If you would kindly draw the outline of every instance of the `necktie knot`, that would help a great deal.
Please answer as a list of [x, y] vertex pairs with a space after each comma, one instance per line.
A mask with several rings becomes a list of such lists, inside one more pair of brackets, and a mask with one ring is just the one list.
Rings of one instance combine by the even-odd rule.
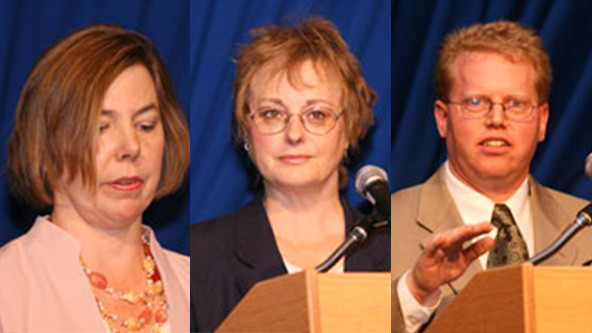
[[508, 265], [525, 261], [528, 257], [528, 251], [524, 240], [515, 222], [511, 212], [508, 206], [504, 204], [496, 204], [492, 213], [491, 223], [499, 229], [496, 237], [494, 246], [490, 252], [487, 264], [488, 268]]
[[508, 206], [504, 204], [495, 204], [491, 220], [492, 224], [498, 228], [505, 228], [512, 227], [515, 223], [511, 212]]

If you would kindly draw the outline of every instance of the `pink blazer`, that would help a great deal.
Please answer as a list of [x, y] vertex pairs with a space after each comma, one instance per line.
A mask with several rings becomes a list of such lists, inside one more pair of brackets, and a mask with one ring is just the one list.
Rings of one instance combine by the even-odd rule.
[[[43, 217], [38, 217], [33, 226], [26, 234], [10, 242], [0, 249], [0, 332], [105, 332], [105, 327], [95, 301], [93, 293], [79, 262], [81, 248], [78, 242], [67, 233]], [[190, 261], [188, 257], [163, 249], [156, 240], [153, 231], [146, 227], [151, 235], [151, 250], [161, 273], [169, 306], [169, 322], [173, 332], [189, 332], [190, 286]]]

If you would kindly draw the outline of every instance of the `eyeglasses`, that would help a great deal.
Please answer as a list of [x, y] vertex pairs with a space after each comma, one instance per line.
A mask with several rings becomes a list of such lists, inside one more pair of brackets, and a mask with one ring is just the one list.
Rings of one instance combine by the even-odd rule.
[[462, 113], [466, 119], [478, 119], [484, 117], [490, 113], [494, 105], [499, 104], [502, 108], [507, 118], [514, 121], [526, 121], [532, 116], [533, 112], [540, 105], [534, 105], [529, 101], [515, 98], [499, 103], [493, 103], [490, 99], [481, 97], [472, 96], [459, 102], [450, 101], [446, 102], [447, 104], [460, 105]]
[[[319, 108], [314, 108], [302, 112], [297, 115], [306, 131], [312, 134], [319, 135], [324, 135], [333, 129], [342, 113], [336, 114], [330, 110]], [[291, 118], [294, 114], [272, 108], [259, 110], [248, 115], [259, 131], [264, 134], [276, 134], [284, 130], [287, 126]]]

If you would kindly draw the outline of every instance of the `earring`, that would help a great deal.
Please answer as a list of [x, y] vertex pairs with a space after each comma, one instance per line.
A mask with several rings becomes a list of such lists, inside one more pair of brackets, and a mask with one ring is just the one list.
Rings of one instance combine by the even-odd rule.
[[243, 146], [244, 150], [247, 152], [249, 152], [250, 147], [249, 146], [247, 142], [245, 142]]

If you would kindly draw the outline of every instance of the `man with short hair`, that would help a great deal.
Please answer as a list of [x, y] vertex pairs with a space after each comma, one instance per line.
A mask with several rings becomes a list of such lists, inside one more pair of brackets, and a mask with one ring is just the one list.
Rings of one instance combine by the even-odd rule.
[[[531, 30], [516, 23], [501, 21], [467, 27], [450, 34], [441, 47], [436, 66], [435, 77], [436, 99], [434, 113], [439, 134], [446, 140], [448, 159], [438, 171], [423, 184], [399, 191], [392, 195], [391, 206], [393, 216], [391, 249], [393, 282], [392, 327], [394, 332], [415, 332], [425, 327], [434, 315], [447, 305], [475, 274], [488, 268], [522, 262], [551, 243], [575, 217], [578, 211], [586, 205], [586, 201], [542, 186], [529, 173], [530, 164], [537, 146], [545, 137], [549, 112], [548, 100], [551, 82], [551, 69], [548, 55], [542, 46], [540, 38]], [[578, 265], [592, 255], [592, 233], [581, 233], [544, 264], [557, 265]]]

